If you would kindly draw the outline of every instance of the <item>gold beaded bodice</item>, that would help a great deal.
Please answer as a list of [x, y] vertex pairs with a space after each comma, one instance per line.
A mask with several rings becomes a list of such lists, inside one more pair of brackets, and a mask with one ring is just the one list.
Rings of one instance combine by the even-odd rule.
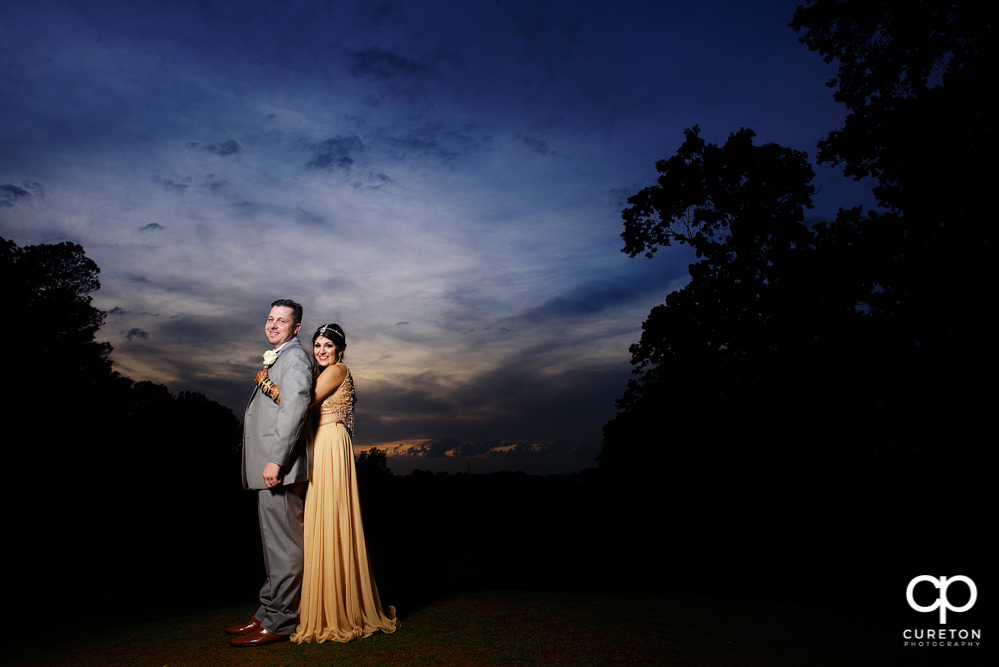
[[340, 386], [320, 404], [320, 415], [333, 415], [338, 421], [342, 421], [352, 436], [354, 432], [354, 406], [356, 399], [352, 377], [348, 367], [344, 380]]

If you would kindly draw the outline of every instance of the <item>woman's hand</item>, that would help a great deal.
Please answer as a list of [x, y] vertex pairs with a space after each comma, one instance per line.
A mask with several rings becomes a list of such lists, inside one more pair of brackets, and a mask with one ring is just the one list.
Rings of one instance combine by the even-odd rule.
[[255, 379], [256, 384], [260, 387], [261, 391], [272, 399], [276, 404], [280, 405], [280, 387], [269, 380], [267, 369], [265, 368], [258, 372]]

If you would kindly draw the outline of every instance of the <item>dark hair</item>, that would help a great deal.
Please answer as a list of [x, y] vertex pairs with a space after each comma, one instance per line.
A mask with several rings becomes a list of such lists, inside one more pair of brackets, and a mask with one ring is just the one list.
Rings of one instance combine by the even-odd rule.
[[318, 328], [312, 338], [314, 344], [316, 339], [321, 336], [330, 340], [338, 347], [341, 353], [345, 352], [346, 344], [345, 335], [341, 326], [335, 323], [325, 324]]
[[302, 322], [303, 312], [303, 307], [295, 301], [288, 299], [281, 299], [274, 301], [271, 305], [271, 307], [286, 307], [292, 309], [293, 324], [299, 324]]

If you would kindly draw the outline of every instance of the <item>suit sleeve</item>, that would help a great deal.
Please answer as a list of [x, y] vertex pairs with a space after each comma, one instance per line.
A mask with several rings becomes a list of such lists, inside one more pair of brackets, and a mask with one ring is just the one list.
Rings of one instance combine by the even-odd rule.
[[267, 452], [267, 461], [275, 463], [283, 468], [288, 464], [304, 423], [307, 409], [311, 401], [312, 385], [312, 369], [301, 346], [297, 345], [286, 350], [281, 356], [280, 362], [274, 365], [272, 380], [281, 387], [281, 403], [277, 406], [277, 416], [275, 428], [275, 435]]

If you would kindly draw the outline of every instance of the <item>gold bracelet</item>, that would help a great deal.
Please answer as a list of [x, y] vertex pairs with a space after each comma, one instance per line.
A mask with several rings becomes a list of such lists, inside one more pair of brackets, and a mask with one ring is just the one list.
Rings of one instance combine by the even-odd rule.
[[260, 381], [259, 386], [263, 393], [276, 402], [277, 402], [280, 394], [280, 386], [276, 385], [269, 377], [265, 377]]

